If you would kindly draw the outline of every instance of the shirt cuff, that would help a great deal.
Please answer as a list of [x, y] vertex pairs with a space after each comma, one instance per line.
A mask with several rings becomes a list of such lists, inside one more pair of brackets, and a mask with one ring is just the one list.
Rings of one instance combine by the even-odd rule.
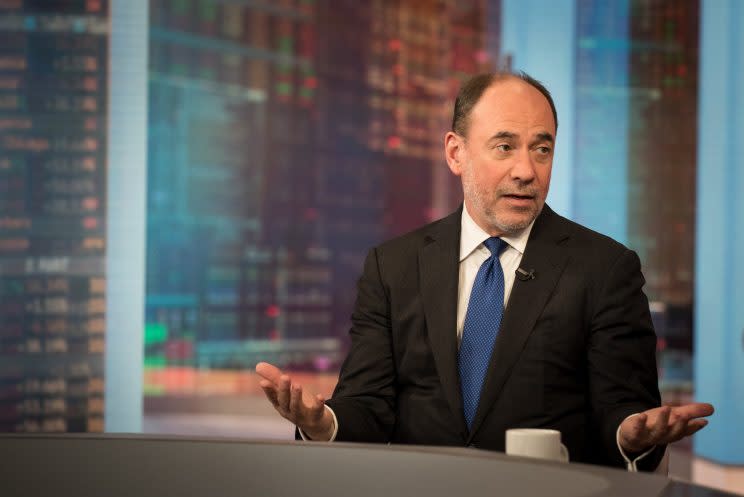
[[[632, 460], [626, 454], [620, 443], [620, 430], [622, 423], [618, 427], [616, 433], [616, 443], [619, 450], [626, 464], [627, 471], [632, 472], [638, 472], [637, 463], [649, 454], [655, 450], [656, 446], [653, 446]], [[636, 413], [626, 417], [624, 421], [641, 413]]]
[[[338, 431], [338, 423], [337, 418], [334, 411], [327, 405], [324, 405], [325, 409], [330, 412], [332, 416], [333, 428], [332, 436], [325, 442], [333, 442], [336, 438]], [[323, 441], [321, 440], [315, 440], [310, 438], [304, 433], [302, 429], [298, 427], [299, 433], [303, 441]]]

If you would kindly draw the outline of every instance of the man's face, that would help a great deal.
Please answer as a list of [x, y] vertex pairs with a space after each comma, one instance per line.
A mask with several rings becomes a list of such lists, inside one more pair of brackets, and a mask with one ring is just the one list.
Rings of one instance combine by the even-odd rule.
[[466, 138], [450, 132], [445, 139], [445, 148], [450, 169], [462, 178], [466, 208], [477, 224], [493, 236], [516, 233], [527, 227], [542, 210], [549, 187], [556, 130], [549, 102], [537, 89], [515, 77], [495, 82], [485, 91], [470, 113]]

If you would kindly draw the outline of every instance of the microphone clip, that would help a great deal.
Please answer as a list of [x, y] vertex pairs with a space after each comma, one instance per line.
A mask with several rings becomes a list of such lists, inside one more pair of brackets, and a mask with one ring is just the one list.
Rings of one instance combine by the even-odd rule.
[[517, 277], [520, 281], [526, 281], [533, 280], [536, 278], [535, 271], [534, 269], [527, 270], [520, 268], [518, 268], [515, 272], [515, 273]]

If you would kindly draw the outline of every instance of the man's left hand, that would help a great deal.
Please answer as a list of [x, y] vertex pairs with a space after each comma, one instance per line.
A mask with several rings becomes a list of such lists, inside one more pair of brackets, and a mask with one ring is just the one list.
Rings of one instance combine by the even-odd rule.
[[706, 403], [693, 403], [679, 406], [664, 406], [648, 410], [625, 419], [620, 426], [619, 443], [625, 451], [631, 453], [641, 453], [656, 445], [669, 444], [691, 435], [698, 431], [707, 425], [708, 421], [700, 418], [710, 416], [714, 411], [713, 405]]

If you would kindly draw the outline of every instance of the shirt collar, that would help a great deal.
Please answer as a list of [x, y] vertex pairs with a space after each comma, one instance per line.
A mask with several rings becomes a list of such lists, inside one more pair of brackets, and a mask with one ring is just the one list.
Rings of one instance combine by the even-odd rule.
[[[461, 262], [466, 258], [487, 239], [491, 236], [481, 228], [472, 218], [468, 212], [464, 203], [461, 219], [461, 227], [460, 248], [459, 261]], [[501, 236], [500, 238], [506, 242], [511, 247], [523, 255], [525, 250], [528, 239], [534, 224], [534, 219], [525, 229], [515, 235]]]

